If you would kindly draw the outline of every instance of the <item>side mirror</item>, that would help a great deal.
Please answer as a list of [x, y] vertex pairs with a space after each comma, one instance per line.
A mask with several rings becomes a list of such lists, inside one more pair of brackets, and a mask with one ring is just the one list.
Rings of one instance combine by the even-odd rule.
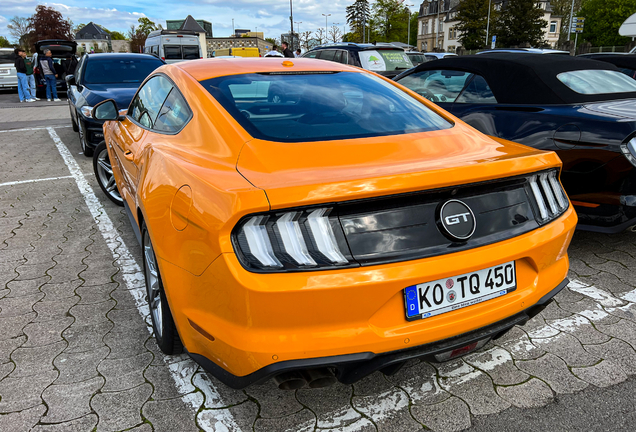
[[119, 111], [115, 102], [113, 99], [108, 99], [95, 105], [92, 111], [92, 117], [97, 120], [110, 121], [120, 120]]
[[76, 81], [74, 75], [67, 75], [65, 78], [67, 85], [67, 86], [76, 85]]

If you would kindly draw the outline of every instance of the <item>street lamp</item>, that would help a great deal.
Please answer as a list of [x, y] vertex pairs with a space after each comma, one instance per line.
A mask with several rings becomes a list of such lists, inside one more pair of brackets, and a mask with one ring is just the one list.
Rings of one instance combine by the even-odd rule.
[[408, 13], [407, 32], [407, 44], [410, 48], [410, 7], [415, 6], [412, 4], [409, 4], [405, 5], [407, 8]]
[[327, 25], [328, 27], [327, 21], [327, 17], [331, 16], [331, 14], [323, 14], [321, 15], [325, 16], [325, 36], [327, 43], [328, 41], [328, 32]]
[[293, 51], [294, 47], [294, 31], [293, 26], [294, 20], [293, 22], [293, 17], [292, 0], [290, 0], [290, 21], [291, 31], [290, 35], [291, 39], [291, 48]]
[[491, 11], [491, 0], [489, 0], [488, 13], [487, 24], [486, 43], [486, 48], [488, 48], [489, 34], [490, 15]]

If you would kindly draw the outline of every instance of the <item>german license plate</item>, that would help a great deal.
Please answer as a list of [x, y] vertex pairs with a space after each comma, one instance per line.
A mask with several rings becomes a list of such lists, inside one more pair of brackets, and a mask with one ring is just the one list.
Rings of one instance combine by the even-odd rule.
[[404, 291], [406, 310], [406, 317], [408, 321], [427, 318], [445, 313], [469, 306], [502, 296], [516, 289], [516, 269], [515, 262], [511, 261], [500, 265], [460, 275], [407, 287]]
[[9, 70], [5, 69], [0, 69], [0, 74], [9, 74], [10, 72]]

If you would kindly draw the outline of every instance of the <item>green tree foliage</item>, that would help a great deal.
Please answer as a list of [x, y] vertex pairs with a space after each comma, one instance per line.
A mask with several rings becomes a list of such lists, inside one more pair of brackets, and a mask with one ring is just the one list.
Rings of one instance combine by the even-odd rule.
[[126, 36], [123, 34], [117, 31], [112, 31], [111, 33], [110, 31], [111, 39], [114, 40], [126, 40]]
[[76, 33], [86, 26], [86, 24], [82, 23], [79, 24], [73, 27], [73, 32]]
[[[486, 35], [489, 0], [461, 0], [458, 7], [457, 19], [459, 22], [456, 28], [461, 35], [458, 40], [464, 48], [469, 50], [473, 50], [485, 47], [487, 43], [486, 40]], [[498, 18], [498, 13], [494, 7], [494, 1], [491, 5], [490, 26], [490, 32], [489, 36], [493, 34], [493, 26]]]
[[416, 12], [412, 12], [411, 14], [410, 25], [410, 39], [408, 43], [413, 46], [417, 46], [417, 37], [419, 21], [418, 20], [418, 13]]
[[374, 3], [372, 24], [376, 33], [376, 40], [381, 42], [406, 41], [407, 36], [408, 14], [407, 9], [400, 0], [378, 0]]
[[8, 48], [12, 47], [12, 45], [6, 37], [2, 36], [0, 36], [0, 48]]
[[159, 26], [158, 26], [152, 21], [146, 17], [142, 17], [138, 19], [139, 24], [138, 29], [142, 33], [147, 37], [152, 31], [157, 30], [161, 27]]
[[584, 0], [578, 16], [586, 18], [582, 37], [594, 46], [604, 46], [623, 45], [629, 43], [629, 38], [623, 37], [618, 34], [618, 30], [622, 23], [631, 15], [636, 12], [636, 0]]
[[[552, 10], [552, 16], [560, 16], [562, 17], [560, 33], [559, 42], [564, 42], [567, 38], [568, 30], [570, 26], [571, 21], [570, 14], [572, 7], [572, 0], [551, 0], [550, 3]], [[583, 0], [574, 0], [574, 16], [578, 16]]]
[[497, 45], [500, 47], [510, 47], [519, 46], [523, 44], [529, 44], [534, 47], [544, 46], [546, 44], [543, 38], [544, 34], [544, 29], [548, 24], [543, 18], [544, 12], [534, 0], [509, 0], [501, 13], [500, 17], [495, 26], [495, 32], [490, 34], [497, 34]]
[[365, 23], [370, 23], [370, 9], [368, 0], [356, 0], [354, 3], [346, 8], [347, 23], [352, 31], [346, 35], [348, 41], [362, 42], [362, 36]]

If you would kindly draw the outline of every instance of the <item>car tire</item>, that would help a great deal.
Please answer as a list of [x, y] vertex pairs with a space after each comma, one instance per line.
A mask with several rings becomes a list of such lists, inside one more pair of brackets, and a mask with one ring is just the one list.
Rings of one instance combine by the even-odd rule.
[[120, 206], [124, 206], [123, 199], [118, 190], [112, 170], [112, 168], [105, 142], [103, 141], [95, 148], [95, 152], [93, 156], [93, 164], [95, 176], [100, 187], [104, 193], [111, 201]]
[[142, 250], [144, 266], [144, 272], [147, 297], [154, 334], [158, 346], [164, 354], [170, 355], [175, 354], [179, 354], [183, 352], [183, 346], [179, 336], [168, 304], [154, 250], [145, 222], [144, 222], [141, 229], [142, 239]]
[[85, 126], [81, 120], [79, 120], [78, 125], [78, 129], [80, 143], [83, 154], [87, 157], [92, 157], [94, 153], [94, 149], [90, 148], [87, 143], [86, 138]]
[[79, 127], [75, 119], [72, 114], [72, 109], [69, 105], [70, 116], [71, 115], [72, 128], [74, 132], [79, 132]]

